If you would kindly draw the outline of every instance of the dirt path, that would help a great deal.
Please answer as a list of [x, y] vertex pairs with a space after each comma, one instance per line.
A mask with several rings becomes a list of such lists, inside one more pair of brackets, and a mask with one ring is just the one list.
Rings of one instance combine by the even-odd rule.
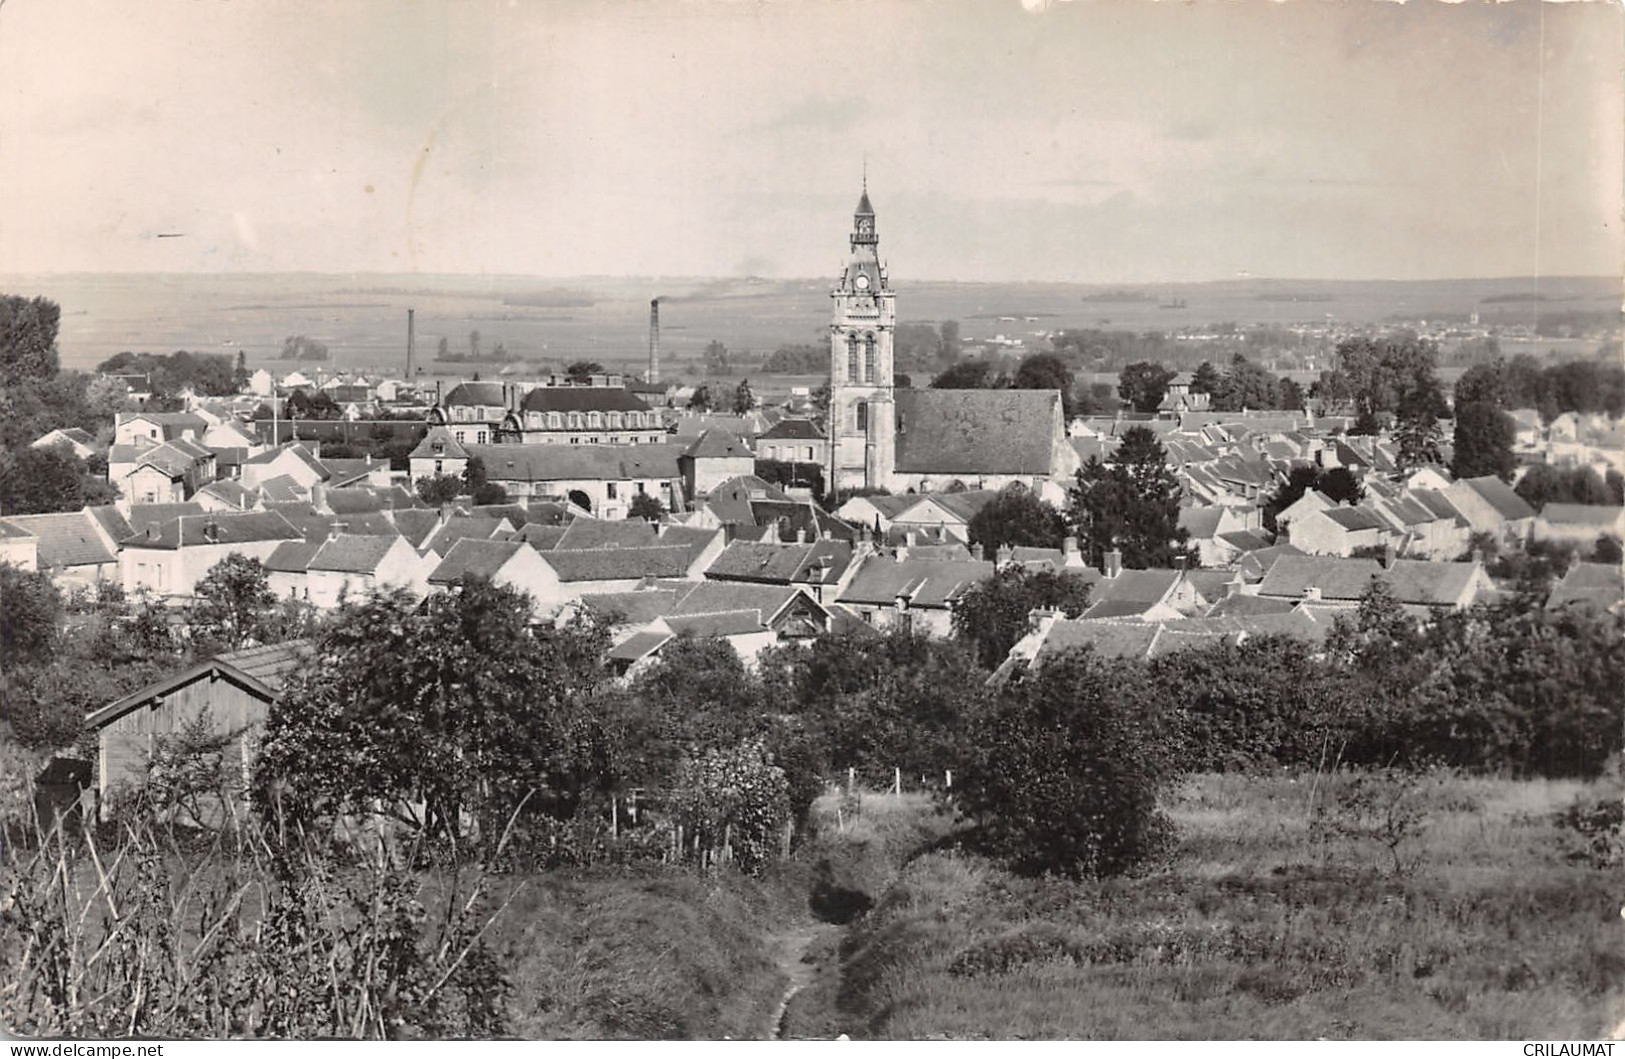
[[813, 982], [816, 972], [816, 966], [802, 959], [816, 941], [828, 934], [838, 932], [840, 928], [833, 925], [809, 920], [773, 937], [774, 958], [776, 965], [787, 975], [786, 989], [777, 1006], [767, 1028], [766, 1039], [783, 1039], [784, 1024], [789, 1005], [794, 996]]

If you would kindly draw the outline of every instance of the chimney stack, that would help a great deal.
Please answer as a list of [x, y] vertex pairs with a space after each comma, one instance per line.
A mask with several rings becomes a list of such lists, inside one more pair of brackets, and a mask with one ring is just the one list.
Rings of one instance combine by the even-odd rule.
[[1385, 541], [1381, 547], [1381, 554], [1380, 561], [1381, 565], [1385, 570], [1392, 569], [1395, 558], [1395, 550], [1392, 541]]
[[646, 381], [650, 383], [659, 383], [659, 297], [650, 300], [649, 346], [649, 363]]
[[1013, 550], [1009, 544], [1002, 544], [996, 549], [995, 556], [995, 563], [997, 567], [1003, 567], [1009, 564], [1013, 558]]
[[409, 383], [414, 376], [415, 342], [415, 310], [411, 308], [407, 309], [408, 322], [406, 361], [406, 378]]
[[1122, 573], [1122, 554], [1119, 549], [1113, 548], [1104, 552], [1102, 572], [1106, 578], [1117, 578]]
[[1304, 589], [1302, 598], [1306, 601], [1319, 601], [1322, 599], [1320, 586], [1309, 586]]
[[972, 559], [976, 561], [984, 561], [984, 552], [982, 544], [979, 541], [970, 545], [970, 551]]

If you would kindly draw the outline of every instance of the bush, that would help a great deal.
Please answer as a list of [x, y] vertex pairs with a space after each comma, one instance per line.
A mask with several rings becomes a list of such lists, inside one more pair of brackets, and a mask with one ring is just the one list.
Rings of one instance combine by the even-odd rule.
[[1139, 665], [1101, 660], [1090, 651], [1068, 653], [1046, 663], [1036, 675], [1014, 685], [973, 728], [956, 789], [962, 814], [976, 823], [975, 840], [991, 852], [1009, 858], [1016, 871], [1108, 876], [1134, 868], [1164, 848], [1172, 830], [1157, 809], [1157, 798], [1179, 774], [1179, 738], [1171, 711]]

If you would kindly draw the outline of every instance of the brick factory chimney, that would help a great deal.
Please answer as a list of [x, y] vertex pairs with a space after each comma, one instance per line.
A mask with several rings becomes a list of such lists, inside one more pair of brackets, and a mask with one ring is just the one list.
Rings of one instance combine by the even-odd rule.
[[415, 364], [415, 310], [410, 307], [407, 311], [408, 321], [408, 326], [406, 356], [406, 381], [410, 384], [414, 376]]
[[650, 300], [649, 346], [649, 362], [646, 381], [650, 383], [656, 383], [660, 382], [659, 375], [659, 297]]

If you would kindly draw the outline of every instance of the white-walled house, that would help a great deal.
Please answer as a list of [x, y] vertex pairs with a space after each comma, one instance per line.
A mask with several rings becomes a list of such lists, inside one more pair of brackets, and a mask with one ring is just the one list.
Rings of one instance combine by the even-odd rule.
[[453, 591], [465, 578], [477, 577], [531, 596], [533, 616], [539, 619], [551, 617], [564, 602], [558, 575], [534, 548], [521, 541], [478, 540], [465, 538], [456, 542], [426, 579], [431, 591]]
[[370, 536], [339, 534], [322, 543], [306, 564], [306, 584], [309, 602], [320, 608], [338, 607], [341, 600], [363, 597], [375, 589], [405, 588], [420, 596], [427, 592], [429, 575], [438, 564], [432, 555], [421, 557], [402, 536]]
[[194, 595], [196, 585], [214, 565], [234, 553], [265, 561], [283, 541], [303, 539], [303, 534], [277, 512], [260, 511], [183, 516], [147, 526], [146, 530], [122, 542], [117, 561], [123, 588], [131, 594], [147, 590], [163, 597], [188, 597]]

